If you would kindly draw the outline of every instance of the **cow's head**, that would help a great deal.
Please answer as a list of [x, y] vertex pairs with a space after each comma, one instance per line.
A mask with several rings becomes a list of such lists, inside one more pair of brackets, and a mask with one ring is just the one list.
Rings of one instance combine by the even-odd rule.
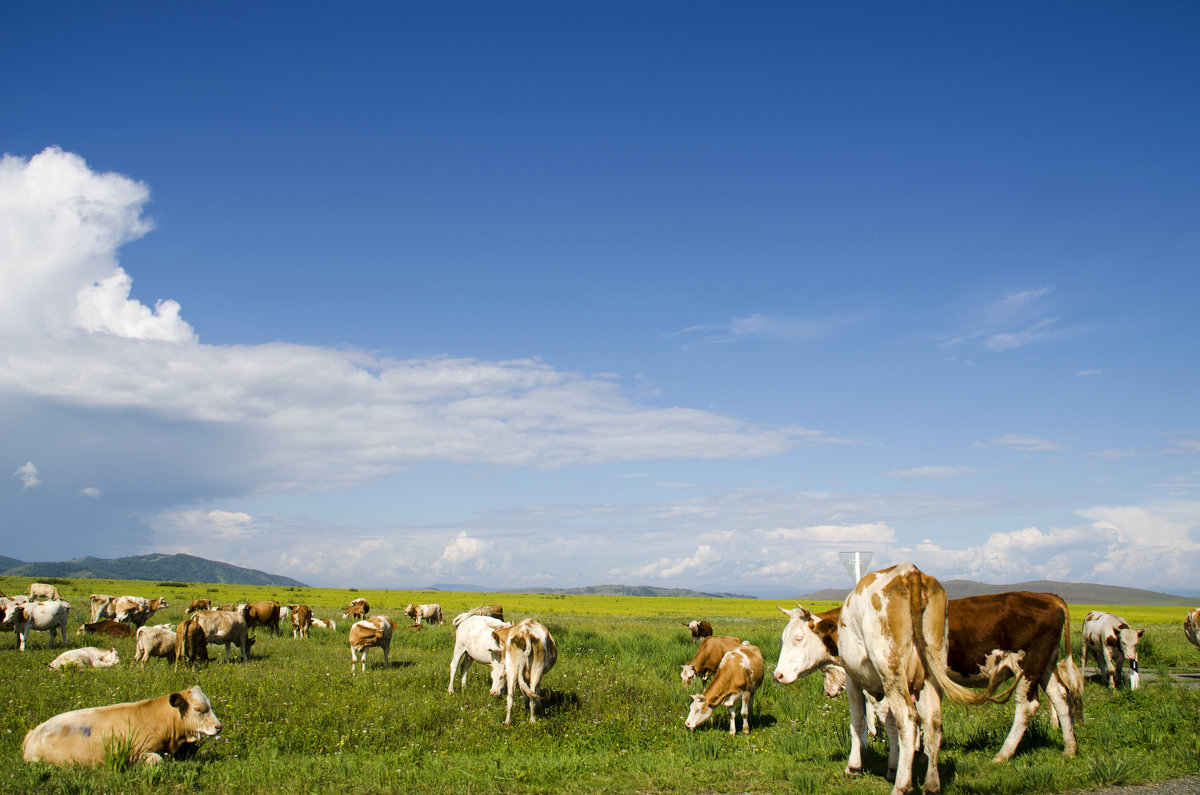
[[116, 648], [112, 647], [104, 652], [101, 656], [100, 659], [101, 664], [107, 666], [114, 666], [120, 663], [119, 655]]
[[1145, 630], [1134, 630], [1122, 623], [1106, 640], [1106, 644], [1112, 649], [1114, 657], [1136, 664], [1138, 660], [1137, 644]]
[[693, 731], [709, 719], [712, 714], [712, 709], [705, 701], [703, 694], [693, 694], [690, 706], [689, 713], [685, 721], [685, 725], [688, 729]]
[[682, 668], [681, 673], [682, 684], [686, 686], [698, 675], [694, 667], [690, 664], [685, 664], [680, 667]]
[[222, 725], [213, 712], [209, 700], [198, 685], [187, 690], [171, 693], [169, 697], [169, 704], [178, 711], [184, 728], [186, 742], [195, 742], [202, 736], [216, 737], [221, 733]]
[[836, 620], [828, 618], [823, 620], [802, 606], [790, 610], [776, 606], [790, 618], [781, 635], [781, 652], [774, 676], [775, 680], [782, 684], [788, 684], [818, 668], [822, 668], [835, 662], [837, 658], [837, 629]]
[[823, 676], [824, 692], [827, 698], [835, 698], [844, 690], [847, 678], [845, 670], [840, 665], [827, 665], [823, 670]]

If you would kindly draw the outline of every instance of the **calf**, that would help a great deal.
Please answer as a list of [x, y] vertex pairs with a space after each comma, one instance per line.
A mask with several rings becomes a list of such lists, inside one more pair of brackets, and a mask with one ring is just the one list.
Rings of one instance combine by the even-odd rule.
[[248, 650], [253, 641], [248, 636], [248, 627], [245, 615], [245, 605], [237, 611], [201, 611], [193, 614], [193, 620], [198, 621], [204, 632], [207, 644], [223, 644], [225, 648], [225, 662], [229, 662], [230, 645], [238, 645], [244, 662], [248, 660]]
[[716, 671], [725, 653], [737, 647], [741, 643], [741, 639], [731, 636], [708, 636], [703, 639], [695, 655], [689, 663], [682, 665], [681, 678], [685, 686], [698, 676], [703, 684]]
[[366, 618], [369, 614], [370, 607], [367, 601], [363, 598], [355, 598], [350, 604], [343, 613], [343, 618], [352, 618], [356, 620], [361, 620]]
[[409, 604], [404, 608], [404, 613], [417, 624], [426, 623], [434, 623], [441, 625], [445, 623], [442, 617], [442, 607], [438, 604], [425, 604], [417, 605]]
[[308, 605], [303, 604], [290, 606], [291, 623], [293, 628], [293, 638], [308, 638], [309, 634], [309, 629], [313, 622], [311, 609]]
[[193, 616], [180, 623], [176, 631], [176, 643], [174, 651], [174, 656], [176, 668], [183, 662], [190, 666], [196, 663], [208, 661], [207, 647], [208, 643], [205, 631], [200, 621]]
[[53, 670], [71, 666], [77, 666], [82, 668], [93, 667], [110, 667], [120, 664], [119, 654], [115, 648], [104, 649], [93, 647], [84, 647], [65, 651], [53, 660], [49, 665]]
[[476, 615], [480, 615], [495, 618], [504, 622], [503, 609], [500, 604], [492, 604], [479, 606], [472, 608], [466, 612], [459, 614], [453, 619], [452, 624], [457, 626], [468, 617]]
[[87, 633], [99, 634], [119, 638], [127, 638], [133, 636], [133, 629], [126, 624], [110, 619], [106, 619], [96, 622], [86, 623], [80, 626], [77, 632], [80, 635]]
[[175, 657], [177, 634], [173, 630], [161, 627], [143, 627], [138, 628], [136, 635], [136, 646], [134, 662], [140, 662], [143, 668], [150, 657], [160, 657], [165, 659], [170, 663]]
[[473, 661], [491, 666], [491, 691], [493, 695], [501, 695], [505, 684], [504, 648], [495, 635], [495, 630], [512, 627], [512, 625], [491, 617], [480, 615], [466, 616], [458, 624], [455, 631], [455, 644], [450, 666], [450, 678], [448, 693], [454, 693], [454, 684], [461, 663], [461, 686], [465, 688], [467, 672]]
[[50, 632], [50, 647], [54, 646], [57, 639], [60, 645], [65, 641], [66, 628], [69, 616], [70, 604], [64, 601], [46, 601], [40, 602], [10, 603], [5, 612], [4, 623], [11, 623], [18, 637], [20, 651], [25, 650], [29, 634], [33, 630]]
[[187, 690], [138, 702], [75, 710], [57, 715], [29, 731], [23, 740], [23, 759], [28, 762], [47, 762], [57, 765], [101, 765], [114, 748], [129, 747], [130, 761], [154, 764], [162, 761], [164, 755], [185, 755], [202, 736], [218, 736], [222, 727], [201, 687], [195, 686]]
[[1196, 608], [1188, 612], [1184, 622], [1184, 629], [1185, 635], [1192, 644], [1200, 648], [1200, 608]]
[[689, 712], [684, 725], [693, 731], [709, 719], [715, 706], [724, 705], [730, 710], [730, 735], [736, 735], [737, 707], [739, 702], [743, 733], [749, 733], [749, 723], [754, 695], [764, 679], [764, 667], [761, 650], [746, 641], [723, 655], [713, 678], [702, 693], [693, 695]]
[[93, 594], [89, 596], [90, 606], [90, 619], [92, 623], [105, 619], [116, 619], [115, 603], [116, 598], [112, 596], [100, 594]]
[[706, 637], [712, 636], [713, 632], [710, 622], [699, 620], [693, 620], [687, 624], [692, 636], [692, 640], [700, 640]]
[[1085, 666], [1089, 655], [1095, 658], [1101, 679], [1112, 689], [1116, 689], [1116, 681], [1121, 679], [1123, 666], [1126, 661], [1130, 663], [1131, 682], [1137, 682], [1133, 678], [1138, 668], [1137, 644], [1145, 630], [1132, 630], [1123, 618], [1106, 612], [1092, 611], [1085, 616], [1082, 628], [1082, 659]]
[[[507, 696], [505, 726], [510, 725], [515, 692], [518, 688], [528, 701], [531, 723], [536, 722], [536, 710], [543, 698], [540, 688], [541, 679], [555, 664], [557, 655], [556, 644], [551, 634], [545, 626], [533, 619], [526, 619], [513, 626], [493, 630], [493, 634], [503, 650]], [[499, 695], [493, 690], [493, 695]]]
[[385, 670], [389, 667], [389, 653], [393, 627], [392, 623], [387, 616], [381, 615], [359, 621], [351, 626], [349, 634], [349, 643], [352, 662], [350, 670], [353, 674], [355, 665], [358, 661], [361, 653], [361, 670], [365, 672], [366, 649], [376, 646], [382, 650]]
[[28, 589], [28, 595], [31, 599], [39, 597], [55, 601], [61, 601], [61, 598], [55, 586], [50, 584], [32, 583]]
[[212, 604], [211, 599], [203, 598], [199, 598], [193, 600], [186, 610], [185, 612], [189, 614], [201, 610], [208, 610], [212, 609]]

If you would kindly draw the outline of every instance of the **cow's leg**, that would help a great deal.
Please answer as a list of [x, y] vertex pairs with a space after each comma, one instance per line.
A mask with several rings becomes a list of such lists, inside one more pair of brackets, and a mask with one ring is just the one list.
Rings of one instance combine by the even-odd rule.
[[1064, 748], [1063, 753], [1069, 756], [1075, 756], [1077, 749], [1077, 743], [1074, 732], [1073, 720], [1070, 709], [1069, 693], [1067, 688], [1057, 675], [1051, 675], [1044, 686], [1050, 706], [1052, 717], [1057, 718], [1057, 725], [1061, 728], [1063, 735]]
[[224, 660], [227, 664], [230, 660], [229, 658], [230, 652], [230, 645], [232, 645], [228, 642], [224, 644], [225, 653]]
[[510, 687], [507, 692], [506, 705], [506, 716], [504, 722], [504, 726], [511, 726], [511, 717], [514, 699], [514, 692], [515, 688]]
[[389, 659], [390, 643], [389, 643], [382, 646], [384, 669], [386, 670], [390, 667]]
[[888, 688], [888, 682], [885, 678], [885, 700], [895, 722], [898, 739], [899, 752], [895, 772], [893, 795], [906, 795], [912, 791], [913, 771], [913, 758], [915, 750], [916, 721], [909, 700], [908, 687], [902, 683], [897, 687]]
[[449, 693], [453, 693], [454, 689], [453, 684], [458, 675], [460, 664], [462, 668], [462, 673], [461, 686], [465, 688], [467, 671], [472, 661], [470, 657], [458, 642], [456, 643], [451, 660], [450, 669], [450, 680], [448, 690]]
[[750, 733], [750, 717], [753, 711], [753, 707], [754, 691], [747, 691], [743, 696], [743, 707], [742, 711], [743, 725], [743, 733]]
[[1023, 678], [1017, 687], [1013, 723], [1004, 743], [993, 759], [992, 762], [1004, 762], [1013, 756], [1029, 723], [1039, 706], [1036, 697], [1030, 699], [1030, 695], [1036, 696], [1037, 690], [1037, 682], [1032, 682], [1027, 678]]
[[[894, 782], [899, 759], [900, 745], [896, 719], [892, 711], [885, 709], [883, 722], [888, 751], [888, 766], [886, 776], [886, 780]], [[877, 708], [885, 708], [887, 702], [877, 702]]]
[[932, 795], [940, 792], [940, 778], [938, 768], [938, 760], [942, 735], [941, 694], [931, 683], [927, 681], [918, 700], [917, 709], [920, 720], [920, 728], [914, 727], [914, 754], [919, 734], [923, 734], [924, 748], [928, 762], [923, 790], [926, 795]]
[[1112, 675], [1112, 688], [1116, 689], [1121, 686], [1123, 678], [1124, 657], [1119, 656], [1114, 660], [1112, 669], [1114, 673]]
[[850, 733], [851, 745], [849, 757], [844, 773], [848, 775], [860, 773], [862, 768], [862, 754], [865, 732], [865, 695], [853, 680], [849, 680], [846, 691], [850, 709]]

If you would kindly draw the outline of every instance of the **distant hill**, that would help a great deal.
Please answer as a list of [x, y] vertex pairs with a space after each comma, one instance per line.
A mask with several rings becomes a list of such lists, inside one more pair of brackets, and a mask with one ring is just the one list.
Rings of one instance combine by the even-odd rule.
[[1, 555], [0, 556], [0, 573], [10, 568], [21, 565], [25, 562], [16, 559]]
[[574, 595], [600, 595], [674, 597], [733, 598], [755, 598], [750, 596], [728, 593], [710, 593], [678, 588], [662, 588], [650, 586], [630, 586], [609, 584], [565, 589], [541, 588], [505, 589], [507, 592]]
[[69, 578], [169, 581], [255, 585], [304, 586], [301, 582], [286, 577], [184, 554], [150, 554], [114, 559], [84, 557], [62, 562], [39, 562], [27, 563], [9, 558], [0, 558], [0, 574], [7, 576], [38, 578], [52, 577]]
[[[1193, 606], [1197, 600], [1193, 598], [1134, 588], [1087, 583], [1071, 583], [1043, 580], [1029, 581], [1006, 585], [996, 585], [967, 580], [946, 580], [942, 582], [950, 599], [1014, 591], [1048, 592], [1057, 594], [1067, 602], [1074, 604], [1163, 606]], [[850, 589], [824, 589], [800, 597], [800, 601], [843, 601]]]

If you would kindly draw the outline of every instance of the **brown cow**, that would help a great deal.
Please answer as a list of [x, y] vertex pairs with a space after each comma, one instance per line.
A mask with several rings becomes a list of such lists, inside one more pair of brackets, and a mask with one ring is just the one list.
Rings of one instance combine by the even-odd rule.
[[739, 646], [741, 642], [739, 638], [731, 636], [709, 636], [702, 640], [697, 652], [689, 663], [682, 665], [681, 676], [682, 682], [685, 686], [698, 676], [703, 684], [718, 668], [721, 660], [725, 653]]
[[498, 628], [492, 631], [496, 641], [503, 650], [507, 693], [505, 726], [511, 725], [514, 697], [518, 689], [528, 700], [531, 724], [535, 722], [537, 708], [543, 699], [540, 683], [544, 675], [554, 666], [557, 656], [556, 642], [547, 628], [535, 619], [525, 619], [513, 626]]
[[76, 634], [94, 633], [119, 638], [127, 638], [133, 636], [133, 630], [130, 626], [112, 619], [106, 619], [104, 620], [82, 624]]
[[350, 604], [343, 612], [343, 618], [352, 618], [356, 620], [363, 620], [369, 615], [370, 607], [366, 599], [360, 597], [353, 600]]
[[205, 598], [199, 598], [193, 600], [185, 612], [189, 614], [201, 610], [208, 610], [212, 609], [212, 604], [211, 599]]
[[207, 637], [204, 629], [200, 621], [194, 617], [187, 619], [179, 624], [176, 631], [175, 660], [176, 668], [181, 663], [185, 662], [190, 666], [198, 662], [207, 662], [209, 658], [207, 651]]
[[312, 610], [307, 604], [289, 605], [294, 638], [309, 638], [309, 629], [312, 624]]
[[259, 626], [268, 627], [274, 634], [279, 635], [280, 603], [272, 601], [261, 601], [246, 605], [245, 614], [248, 628], [253, 628]]
[[723, 655], [714, 677], [702, 693], [693, 695], [685, 726], [693, 731], [709, 719], [715, 706], [722, 705], [728, 707], [730, 716], [729, 734], [736, 735], [737, 717], [740, 708], [743, 733], [750, 733], [749, 724], [754, 695], [763, 681], [765, 671], [761, 650], [748, 642], [743, 643]]
[[162, 761], [164, 755], [184, 756], [202, 736], [218, 736], [222, 727], [212, 710], [210, 702], [198, 685], [189, 689], [142, 701], [63, 712], [28, 731], [23, 742], [23, 759], [28, 762], [47, 762], [58, 765], [101, 765], [110, 754], [110, 749], [128, 744], [131, 761], [155, 764]]
[[712, 636], [713, 632], [712, 626], [709, 622], [701, 620], [693, 620], [687, 624], [692, 636], [692, 640], [702, 640], [703, 638]]

